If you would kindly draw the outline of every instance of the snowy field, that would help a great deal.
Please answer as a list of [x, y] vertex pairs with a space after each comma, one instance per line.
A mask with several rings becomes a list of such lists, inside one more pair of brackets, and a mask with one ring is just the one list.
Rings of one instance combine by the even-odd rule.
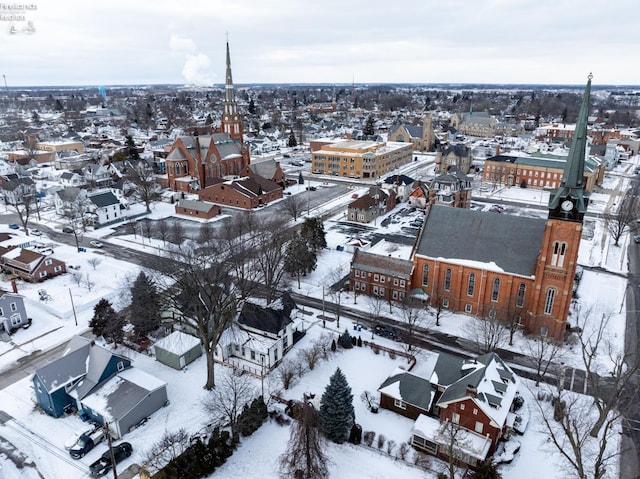
[[[35, 285], [19, 282], [18, 289], [26, 298], [27, 313], [34, 319], [31, 329], [16, 331], [10, 343], [0, 343], [0, 372], [14, 367], [20, 359], [37, 350], [45, 350], [68, 341], [74, 335], [86, 331], [95, 304], [102, 296], [122, 305], [128, 280], [138, 275], [138, 267], [101, 254], [93, 249], [79, 254], [72, 246], [56, 245], [54, 255], [79, 269], [71, 270], [84, 276], [80, 284], [69, 274]], [[0, 436], [11, 442], [27, 459], [37, 465], [41, 475], [30, 466], [17, 470], [11, 461], [0, 461], [0, 477], [6, 479], [38, 477], [48, 479], [83, 477], [76, 461], [71, 460], [62, 445], [73, 432], [83, 428], [83, 423], [75, 417], [54, 419], [36, 411], [29, 378], [0, 391], [0, 408], [16, 419], [0, 426]], [[375, 391], [391, 371], [403, 361], [362, 348], [334, 354], [329, 361], [323, 362], [282, 395], [298, 400], [304, 392], [322, 393], [330, 375], [340, 366], [353, 389], [357, 420], [366, 430], [382, 433], [399, 444], [408, 440], [412, 421], [387, 411], [374, 415], [366, 410], [359, 397], [363, 390]], [[184, 371], [175, 371], [156, 362], [151, 357], [120, 348], [119, 353], [132, 357], [135, 366], [166, 381], [171, 404], [156, 413], [148, 423], [127, 435], [125, 439], [134, 445], [134, 454], [125, 464], [142, 461], [145, 453], [165, 432], [183, 428], [194, 433], [208, 422], [200, 406], [208, 393], [202, 389], [205, 377], [204, 357], [199, 359]], [[581, 308], [592, 308], [595, 317], [611, 316], [609, 332], [614, 343], [621, 346], [624, 339], [625, 278], [610, 273], [626, 273], [626, 247], [630, 238], [624, 237], [619, 246], [613, 245], [601, 221], [591, 220], [590, 234], [583, 236], [579, 259], [580, 265], [601, 267], [604, 271], [585, 271], [579, 289]], [[245, 438], [232, 458], [216, 473], [214, 477], [250, 477], [277, 478], [277, 458], [284, 450], [289, 433], [288, 428], [269, 422], [249, 438]], [[331, 477], [349, 478], [416, 477], [435, 477], [418, 468], [390, 458], [376, 450], [360, 447], [329, 445]], [[337, 245], [346, 245], [353, 237], [343, 235], [339, 216], [326, 222], [328, 248], [320, 254], [317, 270], [301, 280], [300, 289], [294, 280], [290, 284], [294, 291], [319, 298], [336, 276], [343, 277], [348, 273], [352, 253], [337, 250]], [[531, 416], [530, 426], [520, 441], [523, 447], [513, 463], [502, 468], [504, 479], [563, 478], [566, 472], [552, 459], [539, 461], [547, 437], [536, 428], [536, 408], [527, 400]], [[150, 252], [158, 250], [163, 244], [132, 236], [109, 237], [109, 229], [94, 233], [105, 241]], [[463, 337], [470, 317], [450, 313], [443, 316], [439, 331]], [[320, 311], [313, 311], [307, 324], [310, 333], [296, 349], [329, 330], [338, 335], [333, 322], [328, 322], [325, 330], [318, 318]], [[370, 307], [367, 298], [344, 291], [341, 303], [368, 312]], [[388, 223], [383, 232], [400, 234], [411, 216], [398, 223]], [[151, 217], [165, 217], [173, 209], [171, 205], [154, 205]], [[576, 351], [568, 351], [563, 358], [566, 364], [580, 366]], [[104, 448], [99, 447], [80, 461], [86, 466], [94, 461]], [[540, 195], [536, 190], [511, 188], [509, 194]], [[517, 333], [513, 348], [519, 351], [527, 339]], [[45, 302], [39, 300], [39, 289], [45, 289], [52, 300]], [[599, 193], [596, 204], [606, 205], [612, 198]], [[0, 442], [0, 456], [10, 454], [11, 447]], [[275, 379], [265, 381], [266, 391], [276, 390]], [[35, 438], [21, 430], [19, 423], [38, 434]], [[382, 313], [397, 317], [398, 311], [385, 309]], [[535, 197], [519, 197], [519, 202], [528, 203]], [[340, 326], [351, 329], [350, 321], [343, 319]], [[10, 285], [2, 283], [1, 287], [10, 291]], [[223, 367], [217, 366], [217, 374], [222, 374]], [[522, 395], [531, 399], [526, 388]], [[383, 343], [388, 340], [375, 338]]]

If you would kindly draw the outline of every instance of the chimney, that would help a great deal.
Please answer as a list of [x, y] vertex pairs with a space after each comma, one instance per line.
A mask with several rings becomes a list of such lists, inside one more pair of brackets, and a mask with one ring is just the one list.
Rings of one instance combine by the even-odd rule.
[[15, 280], [11, 280], [11, 284], [13, 292], [17, 294], [18, 292], [17, 284]]
[[477, 392], [478, 394], [477, 388], [471, 385], [467, 385], [465, 394], [470, 396], [473, 397], [477, 397]]

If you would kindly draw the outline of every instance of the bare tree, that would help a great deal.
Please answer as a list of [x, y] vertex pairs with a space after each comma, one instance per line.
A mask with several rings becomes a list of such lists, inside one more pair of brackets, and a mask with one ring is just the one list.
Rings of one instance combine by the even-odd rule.
[[146, 236], [148, 240], [150, 240], [152, 236], [154, 227], [154, 225], [153, 221], [147, 218], [141, 221], [140, 220], [141, 234], [145, 236]]
[[440, 430], [441, 443], [444, 447], [441, 449], [447, 456], [447, 464], [445, 473], [448, 479], [456, 479], [456, 477], [463, 477], [462, 468], [458, 467], [457, 457], [460, 455], [458, 451], [461, 445], [465, 444], [469, 432], [458, 424], [450, 421], [446, 421], [441, 425]]
[[[604, 478], [607, 468], [612, 466], [615, 458], [621, 453], [614, 438], [615, 428], [621, 416], [619, 410], [614, 410], [607, 414], [599, 429], [601, 433], [596, 437], [591, 436], [591, 432], [600, 420], [597, 413], [593, 413], [592, 398], [558, 389], [550, 402], [539, 399], [536, 402], [541, 414], [542, 421], [549, 436], [553, 451], [560, 455], [580, 479], [600, 479]], [[537, 397], [549, 397], [545, 394]]]
[[340, 320], [342, 308], [342, 291], [343, 293], [342, 282], [343, 276], [341, 266], [336, 268], [332, 269], [326, 278], [327, 282], [325, 285], [325, 289], [327, 293], [332, 300], [332, 308], [336, 318], [336, 327], [340, 330]]
[[170, 225], [166, 218], [162, 218], [157, 221], [157, 226], [156, 230], [160, 238], [163, 242], [163, 245], [165, 245], [170, 236]]
[[302, 350], [301, 354], [304, 359], [309, 370], [313, 370], [318, 362], [321, 358], [323, 353], [323, 348], [321, 344], [316, 341], [307, 348]]
[[[635, 378], [639, 365], [635, 354], [626, 356], [623, 350], [616, 346], [609, 336], [609, 323], [611, 315], [603, 314], [599, 320], [591, 309], [584, 312], [577, 310], [577, 325], [583, 332], [578, 335], [582, 359], [590, 385], [591, 383], [594, 399], [594, 404], [600, 416], [590, 432], [592, 437], [597, 437], [610, 414], [617, 410], [625, 410], [630, 397], [634, 397], [638, 392], [639, 387]], [[602, 358], [606, 358], [606, 366], [602, 366]]]
[[290, 236], [290, 232], [284, 228], [284, 224], [280, 221], [274, 221], [262, 225], [260, 229], [254, 233], [252, 240], [253, 250], [251, 255], [253, 262], [254, 271], [257, 275], [257, 279], [263, 287], [263, 291], [268, 303], [276, 299], [285, 270], [285, 257]]
[[178, 220], [174, 219], [170, 224], [169, 238], [172, 243], [179, 245], [186, 239], [186, 235], [184, 227], [182, 223]]
[[400, 305], [401, 317], [404, 333], [402, 338], [403, 342], [403, 346], [407, 354], [413, 354], [416, 349], [416, 335], [419, 330], [432, 326], [434, 322], [433, 317], [428, 313], [426, 309], [410, 299], [407, 295], [404, 300]]
[[161, 439], [154, 443], [145, 455], [143, 459], [144, 466], [148, 469], [159, 471], [173, 459], [178, 457], [185, 452], [189, 444], [189, 437], [187, 433], [183, 428], [175, 432], [166, 432]]
[[93, 269], [94, 270], [96, 270], [97, 266], [101, 263], [101, 259], [95, 256], [88, 259], [87, 262]]
[[318, 412], [310, 402], [304, 401], [299, 413], [291, 427], [291, 435], [285, 452], [280, 458], [280, 472], [282, 478], [321, 479], [328, 477], [328, 459], [325, 453], [326, 447], [326, 440], [321, 431], [321, 422]]
[[476, 345], [480, 353], [485, 353], [496, 350], [505, 344], [508, 338], [508, 329], [504, 322], [494, 318], [478, 318], [470, 321], [466, 332], [467, 338], [473, 341]]
[[297, 220], [299, 216], [303, 213], [304, 209], [304, 200], [300, 199], [300, 195], [292, 195], [285, 198], [282, 202], [283, 208], [286, 213], [295, 221]]
[[278, 367], [275, 371], [277, 377], [285, 390], [289, 389], [297, 375], [299, 365], [296, 364], [297, 359], [287, 357], [280, 363]]
[[32, 213], [37, 210], [37, 197], [35, 183], [29, 178], [20, 178], [8, 181], [3, 184], [2, 187], [5, 204], [9, 205], [12, 210], [16, 212], [26, 234], [28, 234], [28, 228]]
[[157, 261], [154, 268], [160, 273], [155, 280], [165, 304], [173, 310], [180, 312], [179, 320], [192, 329], [198, 334], [204, 349], [207, 367], [207, 378], [204, 389], [211, 389], [215, 386], [214, 369], [214, 353], [221, 336], [231, 324], [239, 309], [240, 304], [245, 298], [240, 294], [224, 258], [217, 254], [204, 254], [186, 245], [167, 249], [164, 256]]
[[604, 216], [606, 225], [608, 230], [615, 242], [616, 247], [620, 241], [619, 240], [628, 229], [631, 224], [639, 217], [638, 208], [638, 202], [636, 198], [630, 195], [625, 195], [620, 203], [616, 212], [614, 213], [606, 212]]
[[379, 321], [382, 310], [384, 306], [384, 299], [379, 296], [368, 296], [368, 315], [371, 322], [372, 339], [374, 338], [375, 324]]
[[535, 386], [539, 386], [540, 382], [544, 377], [554, 362], [562, 358], [564, 351], [561, 344], [552, 339], [544, 337], [529, 337], [523, 347], [523, 351], [525, 354], [525, 359], [535, 371]]
[[157, 196], [158, 186], [156, 176], [152, 168], [142, 161], [140, 161], [135, 164], [128, 163], [127, 172], [127, 177], [132, 184], [136, 195], [145, 205], [147, 212], [150, 212], [150, 202]]
[[240, 374], [236, 374], [235, 370], [230, 370], [226, 369], [219, 375], [217, 387], [211, 390], [203, 403], [203, 407], [206, 412], [212, 415], [214, 423], [221, 427], [229, 427], [231, 431], [232, 439], [235, 444], [239, 441], [239, 434], [240, 424], [239, 419], [244, 406], [248, 404], [259, 395], [253, 380], [248, 375]]

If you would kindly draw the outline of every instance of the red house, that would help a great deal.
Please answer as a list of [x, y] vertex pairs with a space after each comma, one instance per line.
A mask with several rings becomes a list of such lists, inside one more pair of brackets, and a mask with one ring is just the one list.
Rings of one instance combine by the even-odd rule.
[[18, 248], [8, 249], [0, 246], [0, 266], [3, 271], [17, 276], [27, 281], [37, 283], [58, 275], [66, 273], [66, 266], [64, 262], [50, 256], [47, 256], [34, 251]]

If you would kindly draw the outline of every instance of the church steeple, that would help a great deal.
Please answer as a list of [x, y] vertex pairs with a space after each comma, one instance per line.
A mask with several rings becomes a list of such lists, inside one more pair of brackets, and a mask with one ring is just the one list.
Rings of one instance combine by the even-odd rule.
[[585, 159], [587, 148], [587, 128], [592, 74], [589, 74], [583, 97], [581, 108], [578, 117], [569, 153], [559, 188], [552, 193], [549, 203], [549, 217], [577, 221], [581, 221], [587, 209], [589, 194], [584, 192], [584, 177]]
[[242, 136], [243, 130], [242, 123], [237, 111], [237, 105], [235, 97], [232, 77], [229, 44], [227, 40], [226, 45], [226, 63], [225, 86], [225, 92], [224, 109], [221, 122], [221, 127], [222, 131], [228, 133], [232, 139], [237, 139], [242, 141], [243, 135]]

